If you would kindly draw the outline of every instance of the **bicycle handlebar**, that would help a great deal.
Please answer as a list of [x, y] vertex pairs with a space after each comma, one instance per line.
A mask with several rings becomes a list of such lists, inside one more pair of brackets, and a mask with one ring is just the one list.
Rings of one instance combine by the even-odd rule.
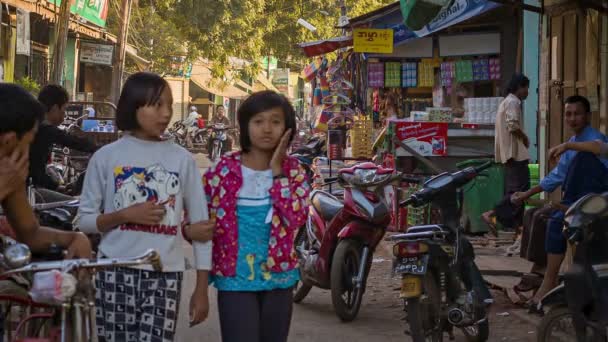
[[1, 277], [17, 274], [55, 270], [68, 270], [90, 268], [123, 267], [127, 267], [147, 265], [151, 265], [156, 272], [162, 271], [162, 264], [159, 253], [151, 249], [139, 256], [130, 258], [110, 258], [94, 260], [84, 259], [76, 259], [56, 261], [33, 262], [23, 267], [6, 271], [0, 274]]

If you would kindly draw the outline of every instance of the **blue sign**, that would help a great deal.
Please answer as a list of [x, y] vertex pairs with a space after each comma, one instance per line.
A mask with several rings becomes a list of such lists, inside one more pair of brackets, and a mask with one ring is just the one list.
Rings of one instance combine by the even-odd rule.
[[421, 30], [413, 31], [405, 26], [403, 17], [400, 11], [393, 12], [376, 20], [372, 25], [373, 28], [392, 28], [394, 31], [394, 46], [400, 45], [412, 39], [423, 37], [479, 15], [496, 8], [501, 4], [486, 0], [455, 0], [451, 6], [439, 12], [437, 16]]

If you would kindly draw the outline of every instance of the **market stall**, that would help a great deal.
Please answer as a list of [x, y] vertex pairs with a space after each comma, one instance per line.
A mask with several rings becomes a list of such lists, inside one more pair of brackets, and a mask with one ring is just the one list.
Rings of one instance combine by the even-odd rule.
[[[480, 1], [465, 8], [460, 8], [457, 15], [449, 11], [420, 31], [412, 32], [403, 26], [403, 19], [397, 3], [350, 21], [354, 34], [370, 29], [386, 29], [394, 31], [394, 50], [390, 53], [365, 53], [364, 71], [366, 80], [364, 89], [358, 90], [364, 94], [366, 108], [373, 118], [376, 126], [382, 130], [374, 146], [384, 154], [389, 154], [397, 159], [397, 164], [403, 171], [412, 172], [419, 166], [410, 153], [391, 141], [395, 136], [422, 155], [429, 158], [443, 169], [455, 169], [458, 162], [474, 158], [492, 158], [494, 150], [494, 122], [498, 106], [502, 100], [502, 85], [514, 71], [517, 58], [518, 42], [511, 33], [516, 31], [517, 21], [510, 13], [511, 9], [491, 2]], [[426, 132], [421, 126], [434, 126], [433, 130]], [[396, 102], [396, 111], [391, 110], [391, 102]]]

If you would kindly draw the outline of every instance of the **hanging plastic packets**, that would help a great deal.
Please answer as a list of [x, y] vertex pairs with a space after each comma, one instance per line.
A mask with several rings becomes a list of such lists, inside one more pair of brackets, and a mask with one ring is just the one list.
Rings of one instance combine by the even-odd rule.
[[317, 106], [321, 105], [322, 101], [322, 97], [321, 88], [317, 86], [314, 90], [313, 93], [313, 106]]
[[423, 87], [433, 87], [434, 85], [434, 69], [433, 65], [425, 63], [419, 63], [418, 65], [419, 75], [418, 74], [419, 81], [418, 86]]
[[368, 63], [367, 67], [368, 69], [368, 86], [372, 88], [382, 88], [384, 85], [384, 63]]
[[417, 63], [413, 62], [406, 62], [401, 64], [402, 70], [402, 87], [411, 88], [417, 87], [417, 78], [418, 74], [417, 69]]
[[325, 98], [325, 97], [330, 95], [330, 90], [329, 83], [325, 74], [320, 74], [319, 80], [321, 93], [322, 97]]
[[460, 83], [465, 82], [469, 82], [473, 81], [473, 65], [471, 60], [462, 60], [457, 62], [456, 63], [456, 80]]
[[401, 87], [401, 63], [397, 62], [386, 62], [385, 65], [385, 76], [384, 87], [397, 88]]
[[492, 58], [488, 60], [489, 68], [489, 79], [492, 80], [500, 80], [501, 78], [501, 66], [500, 59], [498, 58]]
[[488, 80], [490, 79], [489, 68], [489, 60], [487, 59], [479, 59], [474, 61], [473, 62], [473, 80], [478, 81]]
[[440, 67], [441, 69], [441, 85], [445, 87], [451, 87], [453, 78], [455, 77], [455, 67], [454, 62], [443, 62]]

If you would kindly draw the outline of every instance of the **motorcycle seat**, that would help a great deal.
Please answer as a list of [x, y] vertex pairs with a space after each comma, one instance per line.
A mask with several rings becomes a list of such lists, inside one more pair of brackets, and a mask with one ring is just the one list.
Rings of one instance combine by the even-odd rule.
[[408, 228], [407, 233], [412, 233], [431, 232], [449, 232], [449, 228], [448, 227], [443, 225], [438, 224], [436, 225], [429, 225], [415, 226]]
[[333, 195], [323, 191], [316, 190], [312, 192], [311, 198], [311, 202], [313, 206], [320, 214], [322, 218], [326, 221], [330, 221], [334, 217], [341, 211], [344, 206], [343, 202]]

